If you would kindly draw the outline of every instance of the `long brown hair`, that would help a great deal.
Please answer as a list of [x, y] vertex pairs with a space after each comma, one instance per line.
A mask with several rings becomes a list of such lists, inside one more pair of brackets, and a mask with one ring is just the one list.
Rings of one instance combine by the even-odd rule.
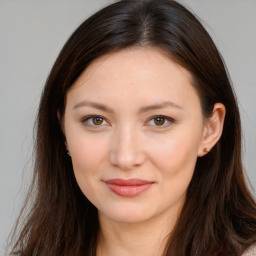
[[172, 0], [123, 0], [110, 5], [101, 10], [82, 23], [72, 35], [62, 49], [48, 77], [41, 99], [37, 120], [37, 129], [35, 147], [34, 177], [30, 196], [33, 200], [31, 209], [13, 247], [12, 255], [30, 256], [35, 255], [80, 255], [95, 256], [99, 226], [96, 209], [86, 198], [80, 190], [75, 179], [71, 161], [65, 149], [65, 140], [57, 114], [61, 119], [65, 110], [65, 97], [68, 89], [91, 62], [104, 54], [129, 47], [140, 47], [151, 46], [163, 49], [169, 54], [171, 59], [189, 70], [193, 76], [193, 84], [199, 94], [204, 115], [209, 117], [216, 102], [222, 102], [226, 108], [226, 115], [222, 137], [211, 151], [204, 157], [198, 159], [192, 180], [188, 188], [186, 200], [180, 216], [167, 244], [164, 255], [187, 256], [240, 256], [244, 250], [256, 242], [256, 204], [246, 185], [241, 158], [241, 127], [238, 107], [223, 60], [209, 35], [195, 16], [183, 6]]

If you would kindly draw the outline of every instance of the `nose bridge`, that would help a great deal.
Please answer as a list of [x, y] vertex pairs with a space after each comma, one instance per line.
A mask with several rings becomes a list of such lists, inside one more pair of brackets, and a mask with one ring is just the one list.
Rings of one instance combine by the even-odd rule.
[[111, 144], [110, 156], [110, 160], [113, 165], [117, 166], [122, 169], [130, 169], [143, 163], [145, 159], [145, 157], [141, 147], [140, 140], [140, 135], [138, 130], [131, 124], [124, 124], [126, 125], [121, 125], [117, 128], [115, 130], [112, 137]]

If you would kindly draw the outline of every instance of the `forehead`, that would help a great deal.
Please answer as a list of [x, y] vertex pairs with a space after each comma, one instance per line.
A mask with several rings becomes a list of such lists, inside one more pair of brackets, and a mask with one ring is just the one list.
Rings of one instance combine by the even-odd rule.
[[122, 104], [125, 100], [129, 101], [150, 103], [153, 101], [174, 100], [181, 103], [187, 101], [192, 96], [198, 100], [197, 94], [192, 84], [192, 75], [184, 68], [173, 61], [163, 50], [156, 48], [130, 48], [110, 53], [100, 57], [92, 62], [84, 71], [72, 86], [68, 93], [68, 97], [80, 99], [84, 97], [94, 100], [113, 102], [119, 102]]
[[[98, 58], [93, 61], [84, 71], [81, 75], [75, 82], [72, 87], [78, 86], [87, 81], [91, 78], [95, 78], [95, 74], [100, 79], [102, 74], [106, 80], [108, 78], [115, 79], [117, 76], [119, 80], [120, 78], [119, 74], [121, 71], [124, 80], [132, 75], [142, 78], [144, 74], [144, 78], [149, 77], [149, 71], [153, 71], [150, 76], [160, 76], [167, 72], [171, 71], [175, 73], [179, 73], [179, 79], [186, 79], [192, 84], [193, 79], [191, 73], [171, 59], [170, 55], [165, 51], [159, 48], [153, 47], [133, 47], [109, 53]], [[107, 73], [110, 71], [112, 73]]]

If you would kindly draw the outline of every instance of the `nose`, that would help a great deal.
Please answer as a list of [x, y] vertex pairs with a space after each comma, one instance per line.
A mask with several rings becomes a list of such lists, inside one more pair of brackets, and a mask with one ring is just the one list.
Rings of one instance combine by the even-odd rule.
[[109, 154], [111, 164], [123, 170], [130, 170], [134, 168], [142, 165], [146, 160], [146, 156], [142, 148], [142, 144], [140, 138], [139, 132], [135, 129], [131, 127], [126, 127], [116, 130], [111, 139], [110, 156]]

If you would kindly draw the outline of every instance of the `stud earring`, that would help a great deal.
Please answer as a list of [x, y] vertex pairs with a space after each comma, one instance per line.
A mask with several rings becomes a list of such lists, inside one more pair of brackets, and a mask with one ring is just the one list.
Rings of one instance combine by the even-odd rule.
[[209, 151], [206, 147], [203, 149], [204, 153], [209, 153]]
[[67, 150], [67, 154], [70, 156], [71, 156], [69, 151], [70, 150], [66, 149]]

